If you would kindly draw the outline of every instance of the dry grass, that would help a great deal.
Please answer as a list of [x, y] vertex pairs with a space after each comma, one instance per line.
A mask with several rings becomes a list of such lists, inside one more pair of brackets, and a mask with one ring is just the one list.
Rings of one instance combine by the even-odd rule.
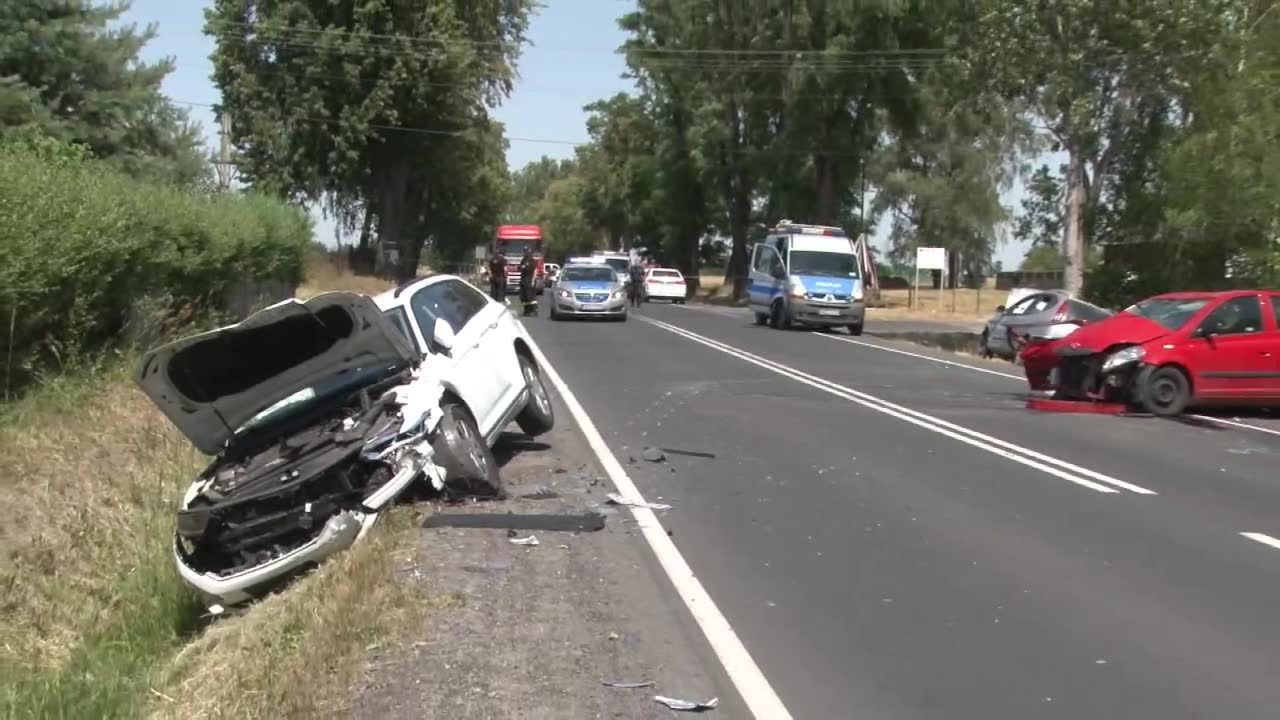
[[397, 630], [421, 616], [427, 605], [410, 583], [397, 581], [393, 574], [413, 557], [415, 532], [414, 513], [406, 507], [389, 513], [364, 540], [277, 595], [266, 598], [241, 615], [218, 622], [180, 652], [165, 675], [162, 692], [153, 696], [150, 713], [157, 718], [258, 718], [331, 716], [365, 668], [364, 656], [394, 639]]
[[89, 379], [55, 381], [4, 410], [0, 422], [0, 505], [8, 511], [0, 529], [0, 609], [6, 619], [0, 628], [0, 706], [12, 714], [82, 716], [125, 715], [136, 699], [138, 684], [158, 654], [176, 645], [196, 623], [196, 601], [173, 574], [169, 545], [175, 497], [204, 461], [117, 369]]
[[[872, 318], [898, 320], [924, 320], [938, 322], [952, 322], [969, 326], [974, 321], [988, 319], [996, 306], [1004, 301], [1008, 293], [989, 288], [979, 289], [944, 290], [940, 300], [937, 290], [922, 290], [915, 307], [910, 307], [910, 294], [908, 290], [884, 290], [881, 294], [882, 307], [873, 308], [869, 311]], [[724, 283], [723, 274], [709, 274], [699, 276], [699, 297], [711, 302], [727, 302], [732, 288]]]
[[323, 292], [338, 290], [345, 290], [370, 295], [375, 295], [393, 287], [394, 283], [377, 277], [356, 275], [347, 270], [339, 268], [331, 259], [318, 255], [308, 255], [305, 265], [306, 280], [297, 290], [298, 297], [306, 299]]

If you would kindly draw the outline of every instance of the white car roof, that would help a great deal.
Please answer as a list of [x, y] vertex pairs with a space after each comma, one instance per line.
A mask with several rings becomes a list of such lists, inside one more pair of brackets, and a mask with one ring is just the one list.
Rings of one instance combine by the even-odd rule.
[[463, 280], [459, 276], [442, 274], [417, 279], [393, 289], [385, 291], [373, 297], [374, 302], [381, 310], [385, 310], [402, 305], [406, 302], [409, 297], [419, 289], [450, 279]]

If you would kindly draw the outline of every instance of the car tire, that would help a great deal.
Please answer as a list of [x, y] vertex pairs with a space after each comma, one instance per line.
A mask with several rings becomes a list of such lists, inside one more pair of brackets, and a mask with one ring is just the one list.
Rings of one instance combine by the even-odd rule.
[[453, 493], [472, 496], [500, 498], [504, 495], [497, 462], [479, 430], [476, 422], [464, 405], [450, 401], [442, 406], [442, 417], [432, 444], [436, 463], [445, 469], [446, 489]]
[[1156, 416], [1169, 417], [1180, 415], [1190, 402], [1192, 393], [1190, 382], [1185, 374], [1174, 366], [1163, 366], [1156, 368], [1143, 369], [1139, 379], [1140, 404], [1149, 412]]
[[754, 314], [755, 324], [758, 325], [763, 326], [768, 324], [770, 318], [769, 314], [756, 312]]
[[521, 354], [518, 358], [528, 394], [528, 399], [525, 407], [516, 418], [516, 423], [527, 436], [534, 437], [547, 433], [554, 427], [554, 410], [536, 362]]
[[854, 336], [861, 336], [863, 333], [863, 323], [855, 323], [851, 324], [847, 327], [849, 335]]

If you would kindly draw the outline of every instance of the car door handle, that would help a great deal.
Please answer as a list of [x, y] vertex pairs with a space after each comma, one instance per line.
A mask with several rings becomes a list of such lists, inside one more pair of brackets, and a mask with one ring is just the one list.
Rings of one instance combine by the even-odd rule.
[[495, 321], [488, 327], [491, 329], [497, 329], [499, 325], [499, 321]]

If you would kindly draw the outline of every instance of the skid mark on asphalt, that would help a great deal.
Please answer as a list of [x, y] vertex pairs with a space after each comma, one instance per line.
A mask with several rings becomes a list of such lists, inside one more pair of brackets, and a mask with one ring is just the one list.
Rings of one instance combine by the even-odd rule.
[[1121, 490], [1144, 495], [1156, 495], [1154, 491], [979, 432], [824, 379], [670, 324], [650, 318], [639, 318], [644, 321], [705, 346], [863, 406], [974, 447], [1101, 493], [1115, 493]]

